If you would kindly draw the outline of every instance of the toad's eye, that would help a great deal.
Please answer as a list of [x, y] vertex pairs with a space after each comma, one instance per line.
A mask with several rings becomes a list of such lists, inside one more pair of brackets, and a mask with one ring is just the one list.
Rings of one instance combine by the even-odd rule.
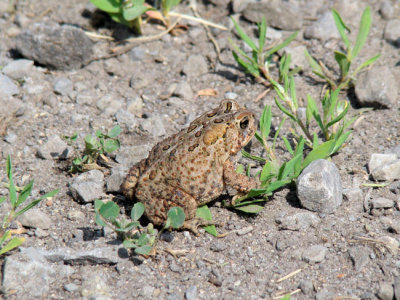
[[231, 111], [232, 107], [232, 102], [228, 102], [227, 101], [226, 106], [224, 113], [227, 113]]
[[240, 127], [241, 129], [245, 129], [247, 128], [249, 124], [249, 120], [248, 117], [243, 118], [240, 122]]

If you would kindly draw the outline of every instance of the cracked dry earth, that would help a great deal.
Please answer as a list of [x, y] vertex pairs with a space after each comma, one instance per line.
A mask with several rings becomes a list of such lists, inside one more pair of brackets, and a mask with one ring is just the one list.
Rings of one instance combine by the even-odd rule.
[[[118, 45], [113, 41], [86, 36], [82, 30], [118, 39], [133, 37], [132, 33], [113, 23], [86, 1], [37, 1], [15, 1], [11, 12], [7, 0], [0, 3], [0, 181], [6, 182], [5, 160], [8, 154], [12, 155], [15, 182], [20, 186], [34, 179], [35, 183], [32, 199], [55, 188], [61, 189], [56, 196], [42, 203], [30, 214], [14, 223], [14, 229], [21, 224], [26, 228], [24, 245], [2, 257], [2, 298], [10, 299], [276, 299], [288, 292], [293, 292], [292, 299], [400, 299], [400, 221], [398, 180], [380, 188], [370, 188], [362, 184], [373, 183], [367, 164], [373, 153], [397, 153], [400, 144], [399, 79], [399, 1], [232, 1], [226, 0], [197, 2], [198, 10], [204, 19], [226, 26], [228, 30], [210, 28], [221, 49], [221, 62], [203, 27], [197, 22], [181, 20], [182, 31], [175, 35], [165, 35], [154, 41], [136, 44], [126, 53], [112, 58], [92, 60], [107, 54]], [[121, 200], [119, 186], [128, 169], [147, 155], [153, 145], [187, 126], [198, 116], [216, 106], [225, 98], [233, 99], [253, 112], [258, 120], [265, 105], [274, 103], [274, 92], [270, 92], [260, 99], [265, 88], [243, 74], [232, 58], [228, 37], [243, 46], [234, 33], [230, 15], [236, 18], [253, 39], [257, 33], [254, 21], [264, 13], [271, 25], [267, 33], [268, 43], [285, 38], [297, 29], [300, 33], [287, 50], [293, 56], [293, 63], [303, 67], [303, 72], [295, 76], [297, 95], [304, 100], [308, 94], [319, 100], [324, 84], [312, 75], [303, 54], [305, 48], [337, 73], [332, 53], [343, 45], [330, 17], [330, 8], [335, 7], [352, 29], [351, 38], [355, 39], [359, 19], [366, 5], [371, 7], [373, 22], [369, 37], [355, 65], [378, 53], [383, 54], [372, 68], [359, 76], [356, 89], [340, 95], [351, 102], [350, 115], [356, 115], [363, 106], [373, 105], [375, 109], [365, 112], [354, 125], [351, 140], [331, 161], [337, 166], [345, 194], [342, 204], [331, 214], [313, 212], [301, 207], [294, 185], [283, 188], [272, 196], [258, 215], [250, 216], [223, 208], [219, 200], [209, 204], [213, 217], [221, 225], [217, 231], [228, 234], [220, 239], [204, 233], [198, 238], [186, 231], [168, 232], [158, 244], [159, 250], [154, 257], [129, 256], [113, 233], [96, 226], [92, 198], [111, 199], [116, 196], [122, 211], [128, 211], [133, 203]], [[61, 137], [78, 132], [81, 137], [98, 129], [105, 131], [117, 124], [122, 127], [121, 149], [110, 156], [112, 168], [96, 172], [82, 179], [91, 194], [86, 198], [75, 200], [69, 186], [78, 178], [68, 173], [68, 163], [73, 154]], [[38, 35], [57, 46], [55, 50], [40, 57], [40, 49], [29, 43]], [[155, 23], [144, 24], [144, 35], [158, 34], [165, 29]], [[255, 139], [245, 148], [253, 154], [263, 154]], [[193, 14], [184, 0], [176, 10], [186, 14]], [[273, 126], [277, 127], [282, 116], [274, 106]], [[281, 144], [277, 151], [283, 162], [288, 156]], [[215, 96], [200, 96], [205, 90], [217, 92]], [[256, 164], [251, 171], [256, 172], [262, 167]], [[175, 256], [165, 249], [171, 249], [180, 254]], [[0, 188], [0, 196], [8, 192]], [[272, 72], [276, 77], [277, 71], [273, 65]], [[3, 204], [1, 214], [8, 208]], [[250, 163], [241, 157], [241, 163]]]

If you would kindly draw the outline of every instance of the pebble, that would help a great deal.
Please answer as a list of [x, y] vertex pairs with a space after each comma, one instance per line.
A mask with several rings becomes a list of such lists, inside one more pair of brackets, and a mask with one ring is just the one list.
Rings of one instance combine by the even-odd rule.
[[72, 221], [80, 220], [84, 220], [85, 219], [85, 215], [82, 211], [76, 210], [70, 210], [67, 214], [67, 218]]
[[132, 132], [138, 125], [138, 120], [133, 114], [126, 110], [122, 109], [120, 109], [115, 115], [117, 122], [121, 127], [124, 127], [128, 129], [128, 131]]
[[356, 272], [360, 272], [368, 263], [370, 259], [370, 255], [369, 257], [370, 252], [366, 247], [360, 246], [354, 246], [348, 249], [348, 253], [352, 262]]
[[141, 118], [143, 114], [143, 101], [141, 97], [136, 97], [132, 99], [128, 99], [127, 104], [127, 111], [131, 113], [137, 117], [139, 117]]
[[78, 201], [85, 203], [91, 202], [101, 197], [103, 194], [104, 176], [102, 172], [98, 170], [92, 170], [82, 174], [74, 178], [72, 182], [69, 186], [69, 189], [71, 193], [73, 198]]
[[194, 94], [192, 89], [190, 85], [187, 81], [180, 81], [176, 87], [176, 88], [172, 94], [174, 96], [175, 96], [179, 97], [185, 100], [191, 100], [194, 98]]
[[111, 174], [106, 180], [107, 193], [108, 192], [116, 192], [120, 191], [120, 187], [127, 174], [127, 171], [125, 166], [119, 165], [120, 166], [113, 167], [111, 170]]
[[361, 189], [357, 187], [353, 188], [349, 188], [343, 189], [343, 198], [348, 201], [351, 202], [355, 203], [359, 203], [363, 201], [364, 197], [363, 198], [363, 193]]
[[270, 0], [272, 1], [253, 2], [249, 3], [242, 13], [244, 18], [252, 22], [256, 23], [261, 22], [263, 16], [265, 17], [268, 25], [272, 27], [278, 28], [284, 30], [292, 31], [301, 29], [303, 22], [303, 13], [300, 7], [294, 2], [288, 2], [277, 0]]
[[32, 208], [23, 214], [18, 217], [18, 221], [25, 227], [35, 228], [48, 229], [49, 229], [52, 224], [52, 222], [49, 216], [48, 215], [37, 208]]
[[14, 144], [17, 140], [17, 135], [13, 133], [9, 133], [4, 137], [4, 141], [5, 141], [10, 144]]
[[181, 269], [180, 266], [173, 262], [174, 263], [169, 264], [169, 269], [173, 272], [177, 273], [181, 273]]
[[388, 163], [396, 160], [397, 159], [397, 155], [388, 153], [390, 154], [373, 153], [369, 161], [368, 166], [370, 173], [371, 173], [376, 169]]
[[334, 21], [331, 11], [326, 11], [310, 26], [305, 29], [304, 33], [304, 37], [310, 39], [316, 39], [322, 41], [326, 41], [332, 39], [340, 39], [340, 34], [339, 34]]
[[341, 179], [337, 167], [330, 161], [321, 159], [314, 161], [303, 170], [297, 181], [297, 194], [302, 206], [312, 211], [324, 213], [332, 213], [341, 205], [343, 197], [342, 194], [342, 188]]
[[292, 215], [288, 215], [278, 216], [275, 218], [275, 222], [279, 224], [281, 229], [287, 230], [298, 231], [303, 231], [307, 230], [310, 226], [315, 227], [317, 226], [320, 221], [320, 218], [319, 218], [314, 214], [310, 212], [302, 212]]
[[245, 235], [249, 233], [254, 230], [253, 226], [250, 225], [250, 226], [245, 227], [240, 229], [237, 231], [237, 235], [240, 236]]
[[[367, 71], [360, 73], [356, 81], [355, 92], [357, 100], [361, 106], [370, 106], [378, 108], [393, 108], [397, 103], [397, 98], [398, 90], [396, 80], [389, 67], [385, 65], [381, 66], [375, 66]], [[380, 74], [380, 76], [376, 76], [376, 74]]]
[[210, 246], [210, 250], [214, 251], [215, 252], [220, 252], [226, 250], [228, 246], [226, 243], [219, 241], [214, 241]]
[[299, 284], [299, 287], [304, 294], [309, 296], [313, 294], [314, 290], [314, 286], [312, 280], [308, 280], [304, 279], [305, 280], [301, 280]]
[[300, 46], [295, 46], [293, 47], [289, 46], [284, 48], [284, 53], [292, 55], [291, 56], [291, 68], [299, 67], [303, 70], [308, 68], [309, 64], [307, 59], [304, 54], [306, 49], [307, 48], [303, 45], [298, 45]]
[[325, 258], [326, 254], [328, 250], [325, 246], [321, 245], [314, 245], [303, 251], [302, 259], [306, 262], [311, 264], [318, 263], [322, 262]]
[[128, 54], [129, 58], [133, 61], [140, 61], [144, 60], [146, 55], [146, 51], [142, 48], [139, 46], [132, 48], [132, 50], [130, 50]]
[[110, 288], [106, 281], [106, 277], [104, 274], [100, 274], [97, 272], [93, 273], [87, 275], [89, 276], [83, 276], [80, 292], [82, 297], [89, 299], [104, 300], [112, 299], [105, 295], [110, 295]]
[[198, 54], [194, 54], [189, 56], [187, 60], [184, 64], [182, 72], [188, 76], [190, 78], [196, 78], [208, 72], [208, 65], [206, 60], [202, 55]]
[[172, 232], [168, 231], [165, 231], [161, 234], [160, 239], [168, 243], [171, 243], [172, 242], [174, 238], [174, 234]]
[[116, 155], [116, 161], [121, 164], [125, 166], [129, 167], [137, 163], [141, 160], [147, 156], [152, 147], [152, 145], [148, 144], [144, 144], [140, 145], [137, 145], [129, 147], [123, 146], [122, 145]]
[[3, 74], [0, 73], [0, 96], [3, 97], [9, 97], [20, 94], [19, 93], [19, 89], [17, 85], [7, 76]]
[[400, 276], [396, 276], [394, 279], [394, 299], [396, 300], [400, 300]]
[[186, 300], [196, 300], [198, 298], [197, 293], [198, 295], [197, 288], [196, 286], [191, 286], [187, 288], [185, 292], [185, 296]]
[[382, 17], [383, 18], [387, 20], [388, 20], [392, 18], [394, 14], [394, 10], [392, 4], [390, 0], [384, 0], [386, 1], [382, 1], [381, 6], [380, 4], [379, 12]]
[[384, 39], [393, 44], [396, 46], [400, 46], [400, 20], [396, 18], [395, 19], [389, 20], [386, 25], [384, 32]]
[[391, 192], [395, 194], [400, 195], [400, 181], [396, 181], [398, 182], [394, 182], [389, 185], [389, 187], [388, 187]]
[[28, 27], [29, 29], [23, 31], [15, 38], [17, 50], [25, 57], [35, 61], [52, 69], [67, 70], [75, 69], [79, 68], [87, 63], [91, 57], [93, 43], [84, 31], [75, 26], [65, 25], [59, 25], [56, 23], [46, 23], [35, 23]]
[[370, 200], [371, 206], [372, 204], [372, 208], [376, 209], [385, 208], [393, 208], [394, 204], [393, 200], [387, 199], [382, 197], [378, 197], [380, 198], [377, 198]]
[[394, 294], [394, 292], [392, 284], [388, 282], [381, 282], [379, 285], [378, 291], [376, 295], [381, 300], [393, 300]]
[[138, 74], [133, 74], [129, 82], [129, 86], [135, 90], [138, 90], [146, 87], [150, 85], [152, 81], [151, 82], [151, 78], [147, 76], [143, 76], [143, 74], [137, 75]]
[[148, 118], [143, 120], [139, 125], [142, 130], [149, 132], [152, 136], [157, 137], [158, 137], [166, 135], [166, 132], [163, 119], [164, 119], [161, 115], [157, 114], [154, 114]]
[[74, 292], [78, 291], [79, 287], [76, 284], [72, 283], [68, 283], [70, 284], [66, 284], [63, 286], [66, 291], [70, 292]]
[[49, 160], [54, 158], [55, 159], [67, 159], [72, 157], [74, 151], [72, 147], [67, 145], [68, 144], [57, 135], [52, 135], [54, 136], [49, 137], [47, 142], [39, 147], [37, 150], [37, 156], [40, 158]]
[[371, 157], [368, 166], [370, 172], [375, 180], [380, 181], [391, 181], [395, 180], [400, 179], [400, 159], [398, 159], [396, 154], [383, 154], [375, 153], [371, 155]]
[[101, 110], [104, 114], [110, 116], [114, 116], [117, 112], [118, 110], [122, 109], [124, 104], [124, 100], [120, 98], [117, 98], [113, 95], [106, 95], [99, 99], [96, 103], [97, 108]]
[[53, 88], [55, 93], [61, 95], [65, 96], [69, 96], [72, 94], [73, 90], [73, 83], [70, 79], [60, 76], [62, 77], [58, 77], [53, 80]]
[[238, 96], [239, 95], [233, 92], [227, 92], [224, 94], [224, 98], [226, 99], [235, 100]]
[[29, 76], [33, 68], [33, 63], [35, 63], [31, 60], [23, 59], [17, 59], [19, 60], [14, 60], [9, 63], [2, 69], [2, 73], [15, 80]]
[[39, 238], [41, 238], [49, 236], [49, 233], [46, 231], [40, 228], [36, 228], [35, 232], [35, 236]]

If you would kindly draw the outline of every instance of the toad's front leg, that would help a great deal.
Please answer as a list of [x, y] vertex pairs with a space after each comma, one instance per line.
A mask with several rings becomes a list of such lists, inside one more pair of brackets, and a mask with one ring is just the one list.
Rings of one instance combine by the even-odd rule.
[[248, 192], [252, 189], [256, 188], [259, 186], [259, 182], [242, 174], [236, 173], [234, 165], [230, 159], [228, 159], [224, 164], [224, 180], [225, 184], [233, 188], [239, 192], [243, 193], [247, 193]]

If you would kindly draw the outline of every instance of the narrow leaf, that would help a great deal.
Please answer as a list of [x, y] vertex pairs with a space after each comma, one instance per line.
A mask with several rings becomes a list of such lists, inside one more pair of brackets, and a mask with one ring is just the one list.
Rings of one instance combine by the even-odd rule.
[[259, 34], [259, 54], [263, 54], [262, 53], [264, 47], [266, 36], [266, 34], [267, 26], [265, 17], [263, 15], [261, 23], [258, 24]]
[[15, 207], [17, 207], [24, 202], [31, 193], [34, 181], [32, 180], [25, 186], [19, 195]]
[[275, 102], [280, 110], [284, 113], [294, 121], [296, 122], [296, 120], [297, 120], [295, 116], [291, 113], [284, 107], [283, 106], [280, 102], [276, 96], [275, 98]]
[[256, 45], [253, 41], [243, 30], [238, 24], [234, 18], [232, 16], [231, 19], [237, 32], [238, 32], [239, 36], [253, 51], [258, 52], [257, 46]]
[[287, 139], [287, 138], [283, 136], [282, 138], [286, 147], [286, 148], [291, 155], [293, 155], [294, 152], [292, 147], [291, 147], [290, 143]]
[[250, 205], [235, 207], [234, 208], [234, 209], [247, 213], [256, 214], [263, 210], [263, 206], [255, 205], [256, 204], [252, 204]]
[[337, 10], [333, 9], [332, 12], [333, 17], [337, 28], [346, 47], [346, 49], [350, 49], [350, 43], [345, 31], [345, 30], [350, 31], [348, 27], [346, 26]]
[[320, 76], [322, 78], [324, 78], [325, 77], [322, 69], [318, 62], [311, 56], [307, 50], [305, 50], [304, 53], [306, 57], [308, 60], [313, 72], [316, 74], [321, 74], [317, 76]]
[[337, 51], [334, 52], [335, 59], [338, 64], [340, 68], [341, 73], [341, 77], [344, 78], [346, 77], [350, 68], [350, 62], [345, 54], [341, 52]]
[[13, 181], [12, 168], [11, 156], [9, 155], [8, 154], [6, 164], [6, 168], [7, 176], [9, 180], [9, 186], [8, 188], [9, 192], [9, 196], [11, 204], [13, 208], [16, 208], [17, 199], [16, 188]]
[[346, 100], [345, 108], [337, 117], [329, 122], [326, 126], [326, 128], [328, 128], [338, 122], [344, 118], [348, 111], [349, 107], [348, 103]]
[[270, 105], [266, 105], [263, 111], [262, 115], [260, 119], [260, 128], [262, 135], [263, 139], [265, 139], [269, 136], [271, 127], [272, 119], [272, 108]]
[[319, 159], [324, 159], [331, 155], [332, 153], [332, 149], [333, 149], [335, 145], [335, 140], [331, 140], [319, 145], [312, 150], [305, 158], [302, 165], [302, 169], [303, 169], [308, 166], [311, 162], [316, 160]]
[[5, 246], [0, 249], [0, 255], [1, 255], [19, 246], [24, 242], [24, 238], [18, 238], [16, 237], [14, 238], [8, 242]]
[[297, 31], [292, 34], [280, 44], [274, 47], [266, 52], [266, 57], [268, 57], [290, 44], [296, 37], [298, 33], [298, 31]]
[[351, 60], [352, 60], [356, 57], [363, 46], [367, 38], [370, 29], [371, 23], [371, 16], [370, 7], [366, 7], [361, 18], [359, 31], [356, 40], [355, 45], [352, 52]]
[[352, 76], [354, 76], [360, 71], [364, 68], [373, 63], [382, 55], [380, 54], [377, 55], [367, 60], [358, 67], [356, 69], [353, 74], [355, 74]]
[[340, 136], [337, 140], [336, 139], [335, 145], [332, 151], [332, 154], [335, 153], [340, 150], [342, 146], [348, 138], [351, 135], [352, 131], [349, 131], [345, 133], [341, 135]]

